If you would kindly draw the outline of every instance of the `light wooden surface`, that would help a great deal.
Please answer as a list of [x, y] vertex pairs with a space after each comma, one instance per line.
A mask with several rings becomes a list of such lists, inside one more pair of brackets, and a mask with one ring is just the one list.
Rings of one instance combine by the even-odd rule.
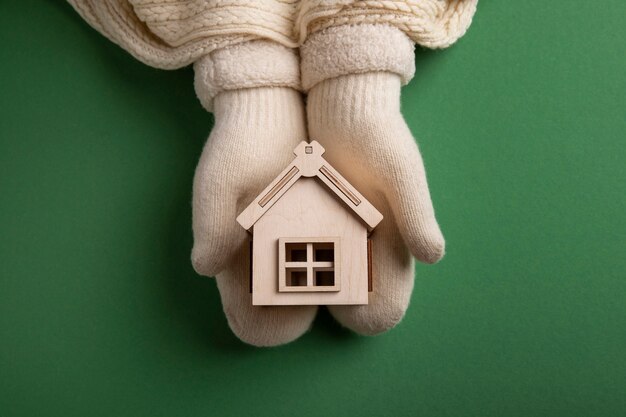
[[[253, 226], [253, 305], [308, 305], [341, 304], [368, 304], [367, 228], [337, 194], [329, 192], [327, 186], [317, 177], [300, 179], [291, 186]], [[296, 291], [283, 292], [279, 291], [279, 239], [306, 242], [324, 242], [332, 237], [336, 245], [334, 262], [336, 291]], [[301, 267], [310, 267], [304, 263]]]
[[[288, 237], [290, 238], [279, 237], [278, 242], [279, 257], [278, 268], [278, 272], [279, 292], [317, 292], [340, 291], [341, 285], [341, 237]], [[288, 270], [297, 270], [304, 270], [306, 278], [304, 285], [290, 285], [287, 281]], [[323, 261], [316, 260], [315, 246], [322, 246], [318, 244], [324, 244], [324, 246], [332, 247], [333, 257], [332, 261], [325, 260]], [[296, 243], [305, 253], [305, 261], [294, 261], [288, 259], [288, 250], [287, 245], [295, 245]], [[325, 285], [317, 284], [315, 275], [317, 271], [324, 272], [332, 272], [335, 282], [331, 285]], [[323, 250], [329, 250], [327, 247]]]
[[236, 219], [246, 230], [250, 230], [259, 219], [302, 177], [317, 177], [365, 223], [370, 232], [383, 219], [382, 214], [366, 199], [338, 172], [323, 158], [324, 149], [316, 140], [309, 143], [303, 141], [293, 150], [296, 157], [293, 162], [282, 171], [254, 200]]

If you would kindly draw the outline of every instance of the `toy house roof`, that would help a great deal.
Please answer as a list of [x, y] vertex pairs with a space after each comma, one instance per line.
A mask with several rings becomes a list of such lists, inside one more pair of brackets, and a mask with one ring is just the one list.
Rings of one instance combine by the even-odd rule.
[[288, 191], [290, 187], [303, 177], [317, 177], [360, 218], [367, 226], [369, 231], [376, 227], [383, 217], [381, 213], [368, 201], [321, 156], [326, 151], [316, 140], [309, 143], [303, 141], [293, 150], [296, 157], [293, 162], [282, 171], [254, 200], [237, 218], [240, 225], [248, 230]]

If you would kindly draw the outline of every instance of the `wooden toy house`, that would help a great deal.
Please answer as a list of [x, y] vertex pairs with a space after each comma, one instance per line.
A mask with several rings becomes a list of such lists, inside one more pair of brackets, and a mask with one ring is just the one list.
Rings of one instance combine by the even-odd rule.
[[279, 174], [237, 218], [241, 226], [252, 233], [252, 249], [251, 284], [253, 305], [293, 305], [368, 304], [368, 290], [371, 286], [371, 247], [368, 240], [368, 235], [382, 219], [382, 215], [323, 158], [324, 149], [316, 140], [309, 143], [302, 141], [293, 152], [297, 156], [292, 163]]

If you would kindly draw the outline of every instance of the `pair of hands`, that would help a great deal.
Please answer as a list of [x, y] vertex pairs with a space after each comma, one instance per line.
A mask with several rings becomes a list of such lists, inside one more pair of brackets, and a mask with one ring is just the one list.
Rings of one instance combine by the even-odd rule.
[[[186, 1], [173, 2], [166, 8], [160, 3], [120, 0], [103, 2], [96, 0], [68, 0], [89, 24], [146, 64], [160, 68], [176, 69], [194, 62], [197, 95], [204, 106], [215, 113], [216, 123], [199, 162], [194, 183], [193, 212], [194, 244], [192, 262], [199, 274], [215, 276], [230, 326], [241, 340], [258, 345], [277, 345], [294, 339], [308, 329], [315, 315], [316, 306], [252, 308], [248, 286], [249, 257], [246, 232], [236, 223], [236, 215], [293, 159], [292, 150], [303, 138], [317, 139], [327, 150], [325, 157], [384, 214], [384, 219], [373, 234], [373, 268], [375, 285], [367, 306], [329, 306], [330, 313], [344, 325], [361, 334], [375, 334], [393, 327], [404, 316], [413, 286], [413, 256], [427, 263], [435, 262], [443, 255], [444, 242], [433, 213], [420, 154], [400, 112], [400, 85], [408, 83], [414, 72], [413, 42], [431, 48], [447, 48], [467, 31], [478, 0], [431, 0], [384, 2], [361, 2], [353, 1], [309, 2], [301, 8], [272, 1], [261, 7], [263, 13], [248, 13], [243, 1], [225, 5], [217, 1], [200, 8]], [[300, 90], [309, 93], [306, 109]], [[280, 45], [300, 45], [299, 51]]]
[[[444, 241], [434, 215], [422, 160], [415, 142], [400, 112], [401, 77], [391, 72], [373, 71], [356, 74], [345, 74], [320, 81], [308, 91], [307, 104], [301, 92], [287, 86], [258, 86], [221, 91], [212, 95], [215, 124], [203, 151], [195, 175], [193, 191], [193, 214], [194, 244], [191, 261], [200, 275], [215, 276], [230, 327], [239, 338], [252, 345], [269, 346], [290, 342], [308, 330], [316, 314], [317, 306], [252, 306], [249, 290], [249, 238], [246, 231], [236, 222], [236, 217], [256, 196], [294, 158], [293, 150], [302, 139], [316, 139], [326, 149], [325, 158], [383, 214], [384, 218], [372, 235], [374, 288], [367, 306], [329, 306], [329, 311], [340, 323], [358, 333], [370, 335], [386, 331], [401, 320], [409, 304], [414, 278], [413, 256], [426, 263], [437, 262], [444, 254]], [[198, 82], [198, 67], [196, 89], [201, 98], [208, 83]]]

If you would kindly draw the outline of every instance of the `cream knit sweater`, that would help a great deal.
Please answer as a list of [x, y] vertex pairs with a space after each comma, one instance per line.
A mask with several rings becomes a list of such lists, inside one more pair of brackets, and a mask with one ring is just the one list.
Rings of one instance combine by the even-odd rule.
[[262, 39], [272, 40], [291, 48], [299, 47], [310, 34], [327, 28], [349, 24], [381, 23], [397, 27], [416, 43], [429, 48], [443, 48], [449, 46], [465, 33], [475, 11], [477, 0], [214, 0], [68, 0], [89, 24], [143, 62], [158, 68], [173, 69], [185, 66], [217, 49], [251, 40]]
[[[258, 0], [68, 0], [91, 25], [145, 63], [155, 67], [173, 69], [194, 63], [195, 90], [204, 108], [215, 113], [215, 124], [207, 141], [194, 176], [192, 264], [199, 274], [215, 277], [226, 316], [233, 332], [243, 341], [258, 346], [272, 346], [289, 342], [306, 332], [314, 319], [318, 306], [252, 306], [249, 290], [249, 237], [234, 218], [291, 159], [294, 146], [307, 137], [323, 142], [331, 162], [384, 213], [385, 218], [373, 236], [373, 272], [377, 282], [366, 306], [333, 306], [328, 309], [340, 323], [360, 334], [374, 335], [394, 327], [402, 318], [409, 304], [414, 280], [413, 257], [432, 264], [443, 256], [445, 243], [434, 214], [421, 158], [415, 141], [400, 112], [400, 87], [411, 79], [415, 71], [414, 44], [443, 49], [464, 34], [471, 21], [478, 0]], [[306, 106], [301, 90], [309, 93]]]

